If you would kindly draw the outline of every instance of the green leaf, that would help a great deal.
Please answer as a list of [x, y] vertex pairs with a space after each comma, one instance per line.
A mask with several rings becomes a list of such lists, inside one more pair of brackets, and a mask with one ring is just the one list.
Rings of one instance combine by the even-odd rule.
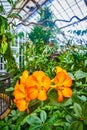
[[13, 0], [6, 0], [11, 4], [13, 4]]
[[47, 117], [47, 114], [43, 109], [40, 114], [41, 121], [44, 123], [46, 121]]
[[21, 38], [24, 37], [24, 33], [22, 32], [21, 32], [17, 35]]
[[3, 25], [1, 26], [0, 35], [2, 35], [4, 34], [4, 26]]
[[6, 52], [8, 45], [8, 43], [6, 42], [2, 42], [1, 45], [1, 49], [0, 50], [1, 54], [4, 54]]
[[71, 80], [75, 80], [75, 79], [73, 74], [69, 72], [69, 74], [68, 72], [69, 76], [73, 79]]
[[51, 130], [50, 126], [49, 125], [45, 125], [40, 129], [43, 130]]
[[84, 124], [87, 125], [87, 117], [84, 121]]
[[9, 130], [8, 126], [6, 126], [1, 129], [3, 130]]
[[1, 129], [3, 125], [4, 127], [5, 123], [3, 120], [0, 120], [0, 127]]
[[87, 77], [87, 73], [84, 72], [80, 70], [76, 71], [75, 75], [74, 75], [77, 80], [80, 79]]
[[69, 128], [69, 130], [83, 130], [83, 123], [80, 121], [76, 121], [72, 122], [72, 123]]
[[74, 103], [74, 110], [75, 114], [77, 117], [81, 117], [82, 115], [82, 109], [80, 105], [76, 103]]
[[36, 124], [42, 124], [42, 122], [39, 117], [38, 117], [34, 115], [31, 115], [27, 117], [26, 118], [27, 123], [31, 125], [33, 124], [36, 125], [34, 124], [38, 125]]
[[64, 103], [63, 106], [68, 106], [72, 104], [72, 99], [71, 98], [67, 99]]
[[86, 96], [82, 95], [83, 96], [78, 96], [78, 98], [84, 102], [86, 102], [87, 99]]
[[66, 115], [66, 117], [65, 117], [67, 121], [67, 122], [71, 123], [73, 120], [73, 119], [70, 115]]
[[84, 65], [86, 68], [87, 64], [87, 60], [86, 59]]
[[0, 5], [0, 13], [5, 12], [3, 5]]
[[7, 92], [11, 92], [15, 89], [12, 87], [8, 88], [6, 90]]
[[12, 110], [11, 112], [11, 116], [15, 116], [16, 114], [16, 110]]
[[85, 102], [82, 107], [83, 109], [83, 114], [86, 119], [87, 119], [87, 102]]
[[31, 125], [29, 128], [29, 130], [41, 130], [42, 125]]

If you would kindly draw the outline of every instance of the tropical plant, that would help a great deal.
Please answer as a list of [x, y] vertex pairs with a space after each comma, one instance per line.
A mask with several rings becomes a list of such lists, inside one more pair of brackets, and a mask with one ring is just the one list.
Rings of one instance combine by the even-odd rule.
[[[0, 56], [1, 54], [4, 59], [4, 60], [8, 61], [6, 63], [6, 67], [7, 71], [8, 71], [13, 75], [18, 74], [16, 73], [17, 71], [17, 66], [15, 61], [15, 57], [14, 59], [10, 45], [10, 43], [14, 42], [14, 35], [11, 33], [9, 24], [8, 23], [7, 18], [3, 17], [5, 16], [0, 15], [0, 26], [1, 24], [0, 29]], [[3, 9], [3, 6], [2, 7]]]
[[33, 43], [34, 45], [35, 43], [36, 47], [39, 47], [45, 44], [48, 44], [49, 43], [49, 39], [52, 37], [53, 31], [54, 30], [50, 30], [54, 28], [54, 23], [53, 25], [52, 20], [53, 16], [52, 13], [48, 7], [47, 7], [43, 9], [41, 8], [39, 13], [40, 15], [40, 19], [38, 20], [38, 24], [41, 23], [41, 27], [40, 25], [38, 26], [34, 26], [33, 30], [29, 33], [29, 37], [30, 39]]

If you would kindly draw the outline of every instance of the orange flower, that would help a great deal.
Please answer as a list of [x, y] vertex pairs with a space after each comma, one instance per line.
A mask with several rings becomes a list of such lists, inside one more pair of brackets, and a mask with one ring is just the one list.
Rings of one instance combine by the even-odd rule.
[[25, 111], [28, 107], [29, 102], [25, 102], [27, 101], [25, 99], [15, 100], [14, 98], [14, 102], [15, 102], [17, 107], [19, 110], [20, 111]]
[[17, 108], [21, 111], [23, 111], [27, 109], [29, 102], [30, 99], [28, 99], [26, 93], [24, 84], [18, 84], [18, 80], [17, 82], [14, 89], [14, 97], [15, 97], [14, 101], [16, 104]]
[[20, 83], [25, 83], [26, 80], [28, 76], [28, 71], [26, 69], [22, 74], [22, 76], [20, 78]]
[[66, 70], [61, 68], [60, 66], [56, 66], [56, 73], [63, 71], [65, 74], [68, 74]]
[[72, 86], [72, 80], [70, 76], [68, 75], [69, 74], [62, 70], [58, 72], [55, 77], [53, 81], [54, 81], [55, 85], [54, 85], [56, 90], [58, 91], [58, 100], [59, 102], [63, 101], [63, 97], [67, 97], [68, 98], [72, 96], [72, 91], [70, 87]]
[[28, 98], [33, 99], [37, 98], [38, 99], [42, 101], [46, 100], [47, 98], [47, 94], [46, 93], [50, 87], [51, 81], [49, 77], [45, 75], [46, 74], [42, 71], [35, 71], [32, 75], [28, 76], [28, 77], [26, 81], [26, 88], [28, 91], [27, 92]]

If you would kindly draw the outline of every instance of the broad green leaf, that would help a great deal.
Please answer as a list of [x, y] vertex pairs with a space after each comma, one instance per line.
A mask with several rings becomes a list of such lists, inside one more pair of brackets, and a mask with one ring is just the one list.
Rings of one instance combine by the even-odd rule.
[[41, 130], [51, 130], [50, 126], [43, 124], [46, 125], [42, 127]]
[[73, 119], [70, 115], [66, 115], [66, 119], [68, 123], [69, 121], [69, 123], [73, 121]]
[[87, 119], [87, 102], [85, 102], [82, 107], [83, 109], [83, 114], [86, 119]]
[[83, 96], [78, 96], [78, 98], [84, 102], [86, 102], [87, 99], [86, 96], [82, 95]]
[[86, 68], [87, 64], [87, 60], [86, 59], [84, 65]]
[[11, 112], [12, 116], [15, 116], [16, 114], [16, 110], [12, 110]]
[[75, 79], [73, 74], [69, 72], [69, 74], [68, 72], [69, 76], [73, 79], [71, 80], [75, 80]]
[[4, 26], [3, 25], [1, 26], [0, 35], [2, 35], [4, 34]]
[[32, 125], [33, 124], [37, 124], [35, 125], [39, 124], [42, 124], [42, 122], [40, 118], [34, 115], [29, 115], [31, 116], [26, 117], [26, 120], [28, 124]]
[[44, 123], [46, 121], [47, 117], [47, 114], [43, 109], [40, 114], [41, 121]]
[[84, 124], [87, 125], [87, 117], [84, 121]]
[[0, 127], [1, 129], [3, 125], [4, 127], [5, 123], [3, 120], [0, 120]]
[[17, 35], [21, 38], [24, 37], [24, 33], [22, 32], [21, 32]]
[[74, 103], [74, 110], [75, 114], [77, 117], [81, 117], [82, 115], [82, 109], [80, 105], [76, 103]]
[[8, 45], [8, 43], [7, 42], [3, 42], [2, 41], [0, 50], [1, 54], [4, 54], [6, 52]]
[[41, 130], [42, 126], [43, 125], [38, 124], [36, 125], [30, 125], [29, 130]]
[[12, 87], [8, 88], [6, 90], [7, 92], [11, 92], [15, 89]]
[[3, 130], [9, 130], [9, 128], [10, 127], [6, 126], [1, 129]]
[[72, 123], [69, 128], [69, 130], [83, 130], [83, 123], [80, 121], [76, 121], [72, 122]]
[[[47, 124], [50, 126], [54, 124], [58, 119], [58, 115], [56, 114], [57, 115], [52, 115], [52, 117], [51, 118], [47, 120]], [[58, 123], [59, 123], [59, 122], [58, 121]]]
[[72, 99], [71, 98], [67, 99], [64, 103], [63, 106], [68, 106], [72, 104]]
[[77, 80], [80, 79], [87, 77], [87, 73], [84, 72], [80, 70], [76, 71], [75, 75], [74, 75]]

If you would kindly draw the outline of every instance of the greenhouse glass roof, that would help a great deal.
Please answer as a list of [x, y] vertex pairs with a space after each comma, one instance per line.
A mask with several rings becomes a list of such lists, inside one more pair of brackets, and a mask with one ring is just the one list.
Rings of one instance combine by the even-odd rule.
[[[40, 8], [49, 7], [52, 12], [54, 16], [52, 23], [56, 25], [55, 26], [61, 30], [62, 30], [63, 34], [65, 34], [68, 38], [72, 38], [73, 40], [73, 37], [77, 39], [82, 39], [84, 42], [84, 39], [87, 43], [87, 41], [85, 40], [87, 36], [87, 0], [0, 0], [0, 4], [3, 5], [5, 11], [3, 12], [5, 13], [1, 14], [8, 18], [8, 22], [13, 25], [16, 31], [23, 31], [28, 32], [32, 29], [34, 24], [39, 25], [39, 24], [41, 25], [42, 24], [37, 22], [39, 18], [39, 13], [38, 13]], [[15, 6], [10, 6], [13, 5]]]

